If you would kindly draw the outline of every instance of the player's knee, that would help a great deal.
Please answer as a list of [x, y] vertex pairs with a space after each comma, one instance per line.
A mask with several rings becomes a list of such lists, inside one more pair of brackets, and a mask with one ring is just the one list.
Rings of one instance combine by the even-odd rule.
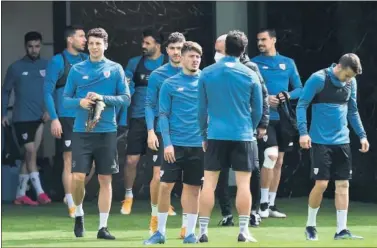
[[98, 175], [98, 180], [101, 188], [102, 187], [110, 187], [111, 185], [112, 180], [112, 176], [110, 175]]
[[328, 181], [326, 180], [317, 180], [315, 183], [315, 187], [317, 190], [322, 192], [322, 193], [326, 190], [328, 185]]
[[276, 147], [268, 147], [264, 152], [264, 160], [263, 167], [267, 168], [268, 169], [272, 169], [274, 168], [278, 158], [278, 148]]
[[348, 195], [349, 189], [349, 181], [347, 180], [338, 180], [340, 181], [335, 181], [335, 193], [337, 194], [344, 195]]
[[84, 173], [73, 173], [72, 176], [73, 180], [79, 182], [85, 182], [85, 180], [86, 174]]
[[36, 154], [36, 149], [34, 143], [35, 142], [31, 142], [26, 144], [25, 145], [25, 152], [26, 152], [28, 156]]
[[139, 161], [139, 157], [131, 156], [127, 156], [127, 165], [125, 166], [130, 167], [136, 168], [137, 165]]
[[172, 183], [161, 182], [160, 185], [160, 193], [165, 195], [166, 194], [170, 194], [174, 186], [174, 184]]

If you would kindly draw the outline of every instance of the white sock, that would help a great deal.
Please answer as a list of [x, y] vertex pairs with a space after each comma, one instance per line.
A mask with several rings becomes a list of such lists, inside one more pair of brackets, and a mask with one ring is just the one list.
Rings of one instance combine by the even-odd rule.
[[276, 192], [269, 192], [269, 206], [275, 206], [275, 204]]
[[158, 205], [156, 204], [157, 205], [151, 204], [151, 208], [152, 212], [151, 210], [151, 216], [157, 216], [158, 210]]
[[188, 223], [186, 222], [188, 222], [187, 217], [187, 213], [183, 213], [182, 216], [182, 228], [186, 228]]
[[45, 192], [43, 190], [42, 188], [39, 176], [39, 172], [33, 172], [31, 173], [30, 174], [30, 178], [33, 186], [36, 191], [37, 195], [39, 195]]
[[252, 215], [256, 215], [258, 213], [254, 210], [252, 210], [251, 213]]
[[125, 196], [125, 198], [133, 198], [132, 188], [128, 189], [126, 189]]
[[247, 234], [249, 233], [248, 227], [250, 218], [250, 216], [244, 215], [240, 215], [239, 218], [239, 227], [240, 233]]
[[66, 194], [65, 196], [67, 203], [68, 207], [70, 208], [74, 207], [74, 203], [73, 199], [72, 194]]
[[337, 233], [339, 233], [343, 230], [347, 229], [347, 212], [349, 211], [345, 210], [337, 210]]
[[168, 216], [168, 212], [164, 213], [159, 213], [157, 214], [158, 218], [158, 231], [163, 235], [165, 235], [166, 231], [166, 225]]
[[195, 234], [195, 230], [197, 222], [198, 214], [187, 214], [187, 226], [186, 237], [190, 235], [191, 234]]
[[306, 226], [311, 226], [316, 227], [316, 218], [319, 208], [320, 207], [316, 208], [311, 208], [309, 205], [308, 210], [308, 217]]
[[100, 213], [100, 221], [98, 230], [99, 230], [104, 227], [107, 227], [107, 223], [109, 215], [109, 213]]
[[75, 213], [75, 217], [83, 216], [84, 214], [83, 208], [81, 203], [80, 205], [76, 206]]
[[19, 177], [19, 183], [17, 191], [16, 198], [18, 198], [24, 196], [25, 196], [29, 180], [29, 175], [27, 174], [20, 174]]
[[207, 234], [208, 236], [208, 227], [210, 219], [209, 217], [199, 217], [200, 233], [199, 237], [200, 237], [204, 234]]
[[264, 203], [268, 203], [269, 201], [269, 188], [261, 188], [261, 201], [259, 202]]

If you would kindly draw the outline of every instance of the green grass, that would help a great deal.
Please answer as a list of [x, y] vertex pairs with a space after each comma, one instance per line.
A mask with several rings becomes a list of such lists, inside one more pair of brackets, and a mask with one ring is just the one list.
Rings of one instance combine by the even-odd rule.
[[[124, 216], [119, 213], [120, 203], [114, 201], [109, 221], [109, 229], [116, 237], [116, 241], [97, 241], [96, 236], [98, 225], [98, 212], [96, 203], [89, 202], [84, 204], [86, 234], [84, 238], [76, 239], [73, 234], [73, 220], [66, 215], [66, 206], [60, 202], [45, 206], [33, 207], [2, 205], [2, 246], [7, 247], [119, 247], [141, 247], [144, 239], [148, 238], [148, 227], [150, 215], [150, 204], [146, 201], [135, 201], [132, 215]], [[315, 242], [306, 241], [304, 235], [304, 228], [306, 223], [307, 209], [307, 199], [302, 198], [298, 199], [277, 199], [279, 206], [289, 216], [285, 219], [270, 219], [264, 220], [259, 228], [249, 228], [259, 243], [237, 243], [236, 239], [238, 234], [238, 219], [235, 227], [217, 227], [218, 222], [221, 218], [217, 205], [212, 214], [209, 231], [209, 243], [204, 245], [200, 244], [190, 245], [201, 247], [207, 246], [212, 247], [350, 247], [377, 247], [377, 205], [351, 202], [348, 220], [348, 227], [354, 234], [363, 236], [365, 240], [356, 240], [334, 241], [333, 237], [336, 229], [336, 214], [332, 200], [325, 200], [320, 210], [317, 221], [319, 241]], [[174, 202], [178, 215], [168, 218], [167, 231], [167, 243], [162, 247], [187, 247], [178, 238], [181, 222], [181, 209], [179, 209], [179, 202]]]

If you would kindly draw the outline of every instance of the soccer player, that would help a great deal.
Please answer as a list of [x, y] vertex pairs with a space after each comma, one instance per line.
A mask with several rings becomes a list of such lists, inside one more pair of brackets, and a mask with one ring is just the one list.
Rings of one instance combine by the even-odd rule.
[[[228, 186], [229, 188], [229, 168], [223, 168], [220, 174], [216, 191], [219, 201], [223, 218], [219, 224], [223, 226], [234, 226], [231, 210], [232, 209], [230, 200]], [[256, 64], [251, 61], [245, 52], [240, 58], [241, 62], [255, 72], [256, 72], [261, 83], [263, 96], [263, 111], [262, 118], [259, 124], [258, 123], [257, 134], [259, 139], [265, 135], [269, 120], [269, 116], [268, 93], [262, 77]], [[255, 164], [250, 186], [253, 199], [250, 220], [250, 225], [254, 227], [259, 226], [261, 219], [258, 213], [260, 198], [260, 178], [259, 159], [257, 155], [254, 159]], [[219, 61], [226, 56], [225, 51], [225, 46], [226, 34], [219, 36], [216, 41], [215, 48], [216, 53], [214, 58], [217, 63]]]
[[71, 188], [72, 176], [71, 172], [72, 162], [72, 135], [75, 112], [75, 109], [68, 109], [63, 106], [63, 93], [66, 83], [69, 71], [74, 64], [84, 61], [89, 57], [83, 53], [86, 45], [86, 39], [83, 27], [77, 26], [68, 26], [65, 30], [66, 49], [63, 52], [56, 55], [50, 60], [47, 68], [45, 81], [44, 84], [44, 99], [46, 108], [52, 121], [51, 124], [51, 132], [54, 137], [60, 140], [63, 152], [64, 167], [62, 175], [62, 179], [65, 193], [64, 201], [67, 203], [69, 216], [74, 218], [75, 211]]
[[[64, 91], [64, 107], [74, 109], [76, 113], [75, 117], [73, 133], [72, 175], [73, 179], [72, 188], [74, 202], [76, 207], [74, 233], [76, 237], [82, 237], [84, 234], [84, 224], [82, 203], [84, 198], [85, 176], [90, 170], [94, 159], [96, 165], [95, 168], [100, 186], [98, 202], [100, 219], [97, 238], [102, 239], [116, 239], [108, 231], [107, 224], [112, 198], [112, 174], [119, 173], [119, 168], [117, 156], [117, 136], [116, 107], [128, 106], [130, 102], [130, 95], [128, 86], [122, 66], [104, 57], [104, 53], [108, 46], [108, 35], [104, 29], [100, 28], [96, 28], [88, 31], [88, 48], [90, 56], [88, 60], [75, 65], [71, 68]], [[88, 109], [92, 107], [97, 101], [102, 101], [106, 105], [100, 119], [91, 132], [86, 132], [86, 122], [88, 118]]]
[[231, 166], [235, 172], [237, 188], [236, 205], [239, 215], [239, 224], [240, 230], [237, 241], [244, 242], [257, 242], [250, 234], [248, 227], [250, 216], [251, 203], [250, 178], [255, 165], [254, 158], [257, 154], [257, 145], [254, 133], [261, 119], [263, 103], [261, 84], [256, 73], [244, 65], [239, 61], [240, 57], [245, 51], [248, 41], [246, 36], [242, 31], [235, 30], [229, 32], [226, 38], [225, 47], [226, 56], [216, 63], [204, 69], [201, 74], [199, 81], [199, 99], [198, 116], [205, 154], [204, 181], [200, 201], [200, 211], [199, 216], [200, 229], [199, 242], [208, 242], [208, 225], [212, 209], [214, 205], [214, 195], [220, 171]]
[[[156, 31], [151, 29], [143, 31], [143, 36], [142, 47], [143, 55], [135, 57], [130, 59], [125, 70], [126, 77], [130, 79], [130, 90], [132, 97], [130, 109], [130, 119], [129, 130], [127, 138], [127, 145], [125, 167], [124, 171], [125, 197], [121, 209], [121, 213], [127, 215], [131, 213], [133, 201], [133, 194], [132, 189], [137, 173], [137, 166], [141, 156], [146, 154], [147, 150], [148, 131], [145, 116], [145, 105], [148, 83], [151, 72], [164, 64], [168, 62], [168, 57], [161, 53], [161, 45], [163, 41], [163, 36]], [[172, 210], [171, 210], [171, 215], [176, 213]]]
[[[281, 134], [281, 126], [279, 120], [280, 118], [277, 109], [280, 100], [276, 97], [279, 93], [279, 98], [284, 101], [285, 98], [282, 92], [287, 92], [290, 99], [298, 99], [302, 90], [302, 84], [294, 61], [287, 57], [280, 55], [276, 50], [276, 32], [272, 29], [263, 29], [257, 34], [258, 48], [261, 54], [253, 58], [251, 61], [257, 64], [262, 75], [269, 93], [270, 115], [270, 120], [267, 129], [267, 134], [259, 141], [260, 148], [264, 150], [264, 160], [261, 172], [261, 195], [259, 215], [263, 218], [273, 217], [280, 218], [285, 218], [286, 214], [279, 211], [275, 204], [275, 200], [280, 180], [284, 154], [292, 149], [293, 145], [292, 138]], [[288, 92], [289, 85], [293, 90]]]
[[[360, 139], [361, 147], [360, 151], [364, 153], [369, 150], [369, 144], [358, 112], [357, 103], [357, 84], [355, 76], [362, 73], [362, 69], [360, 61], [356, 54], [349, 53], [342, 56], [337, 64], [333, 64], [329, 67], [318, 71], [312, 74], [305, 84], [302, 95], [299, 100], [297, 107], [297, 119], [300, 136], [300, 146], [305, 149], [311, 149], [311, 161], [312, 169], [311, 174], [315, 184], [310, 194], [309, 198], [308, 217], [306, 227], [306, 240], [317, 240], [316, 217], [322, 200], [323, 194], [327, 187], [330, 179], [335, 180], [335, 204], [337, 212], [337, 229], [334, 238], [335, 240], [344, 239], [362, 239], [362, 237], [352, 235], [347, 228], [347, 215], [349, 200], [349, 181], [352, 177], [352, 157], [350, 145], [349, 130], [347, 126], [347, 120], [357, 135]], [[312, 102], [312, 118], [310, 128], [310, 132], [307, 131], [307, 125], [306, 110]]]
[[[48, 115], [43, 106], [43, 82], [48, 61], [40, 56], [42, 36], [39, 32], [27, 32], [24, 37], [24, 42], [26, 53], [24, 57], [10, 65], [7, 71], [2, 88], [2, 123], [4, 127], [10, 124], [7, 115], [7, 109], [11, 92], [14, 90], [15, 96], [15, 100], [12, 115], [12, 120], [20, 146], [24, 146], [25, 150], [25, 158], [22, 164], [19, 179], [19, 184], [14, 204], [34, 205], [51, 203], [50, 199], [43, 189], [41, 185], [37, 164], [37, 154], [42, 138], [44, 122], [48, 120]], [[29, 180], [30, 179], [37, 194], [38, 201], [33, 201], [26, 195], [26, 191]]]
[[203, 174], [203, 152], [201, 146], [201, 139], [199, 127], [197, 120], [198, 83], [200, 71], [199, 69], [202, 53], [202, 48], [198, 43], [187, 41], [182, 48], [182, 72], [164, 81], [161, 87], [159, 102], [159, 120], [163, 139], [164, 151], [164, 160], [161, 170], [161, 179], [158, 202], [158, 230], [143, 244], [158, 244], [165, 243], [166, 231], [166, 225], [170, 203], [170, 195], [176, 181], [182, 180], [183, 184], [182, 199], [183, 209], [186, 211], [188, 220], [187, 231], [183, 243], [196, 243], [195, 229], [199, 210], [199, 202], [200, 188], [202, 184]]
[[[148, 147], [156, 153], [153, 156], [153, 177], [150, 183], [150, 188], [151, 206], [152, 210], [150, 224], [150, 233], [152, 234], [157, 231], [157, 214], [158, 210], [157, 208], [160, 179], [160, 167], [163, 161], [163, 145], [160, 127], [157, 120], [159, 108], [158, 107], [159, 93], [163, 82], [167, 79], [175, 75], [181, 71], [180, 61], [181, 63], [181, 51], [185, 38], [183, 34], [178, 32], [175, 32], [170, 34], [167, 40], [167, 46], [166, 51], [169, 57], [169, 63], [166, 64], [153, 71], [150, 76], [147, 89], [147, 93], [145, 103], [145, 118], [148, 131]], [[184, 238], [186, 227], [187, 217], [186, 213], [183, 213], [183, 219], [180, 237]]]

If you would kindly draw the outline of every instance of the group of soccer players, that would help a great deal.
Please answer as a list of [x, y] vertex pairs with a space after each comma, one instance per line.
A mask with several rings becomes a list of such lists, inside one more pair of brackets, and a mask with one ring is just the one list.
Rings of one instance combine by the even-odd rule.
[[[276, 34], [274, 30], [264, 29], [257, 34], [258, 46], [261, 54], [249, 60], [245, 52], [249, 40], [243, 32], [235, 30], [219, 37], [215, 45], [215, 64], [199, 70], [203, 49], [198, 43], [186, 40], [182, 33], [176, 32], [170, 34], [166, 42], [158, 32], [151, 30], [144, 31], [142, 43], [143, 55], [130, 59], [124, 71], [121, 65], [106, 58], [104, 54], [108, 46], [108, 35], [103, 28], [91, 29], [86, 35], [82, 27], [70, 26], [65, 31], [67, 49], [53, 57], [49, 62], [39, 57], [42, 38], [39, 33], [31, 32], [25, 35], [26, 56], [9, 67], [2, 90], [2, 124], [9, 125], [6, 111], [10, 92], [14, 88], [16, 99], [13, 114], [13, 122], [19, 141], [26, 149], [25, 161], [20, 177], [20, 184], [15, 203], [33, 205], [51, 202], [42, 189], [36, 165], [36, 157], [44, 121], [51, 119], [51, 134], [62, 141], [64, 162], [63, 181], [70, 216], [75, 218], [74, 232], [76, 237], [85, 236], [83, 203], [86, 181], [96, 172], [100, 184], [99, 199], [99, 225], [97, 239], [116, 239], [109, 231], [107, 223], [112, 200], [112, 175], [119, 172], [117, 148], [117, 128], [129, 125], [128, 129], [125, 168], [125, 197], [121, 209], [122, 214], [132, 214], [133, 186], [140, 157], [147, 154], [153, 167], [153, 177], [150, 183], [151, 207], [150, 236], [143, 244], [165, 244], [167, 217], [176, 214], [170, 203], [170, 196], [175, 183], [182, 182], [182, 226], [180, 235], [184, 243], [209, 242], [208, 226], [215, 199], [215, 191], [220, 175], [227, 175], [231, 167], [235, 172], [237, 188], [236, 205], [239, 216], [238, 242], [257, 242], [249, 231], [249, 225], [259, 225], [260, 217], [287, 217], [276, 208], [275, 201], [284, 155], [292, 146], [294, 138], [286, 134], [277, 109], [290, 100], [298, 99], [297, 118], [301, 148], [311, 149], [312, 175], [316, 182], [310, 195], [306, 236], [307, 240], [317, 240], [316, 216], [329, 179], [336, 180], [335, 200], [337, 211], [337, 230], [334, 239], [362, 238], [351, 234], [347, 227], [348, 188], [352, 173], [351, 153], [347, 118], [360, 139], [362, 153], [370, 149], [357, 109], [355, 76], [362, 72], [360, 59], [354, 54], [344, 54], [338, 63], [314, 73], [303, 87], [294, 61], [278, 53], [275, 48]], [[87, 131], [88, 113], [98, 104], [105, 106], [98, 122], [91, 131]], [[38, 203], [24, 195], [29, 176], [38, 195]], [[310, 103], [313, 107], [311, 129], [307, 131], [306, 110]], [[264, 161], [259, 175], [258, 148], [264, 150]], [[199, 218], [199, 235], [194, 231]], [[161, 52], [165, 42], [167, 56]], [[87, 43], [89, 56], [83, 53]], [[225, 222], [231, 213], [224, 214]], [[252, 191], [256, 204], [252, 205]], [[221, 192], [228, 187], [224, 184]]]

